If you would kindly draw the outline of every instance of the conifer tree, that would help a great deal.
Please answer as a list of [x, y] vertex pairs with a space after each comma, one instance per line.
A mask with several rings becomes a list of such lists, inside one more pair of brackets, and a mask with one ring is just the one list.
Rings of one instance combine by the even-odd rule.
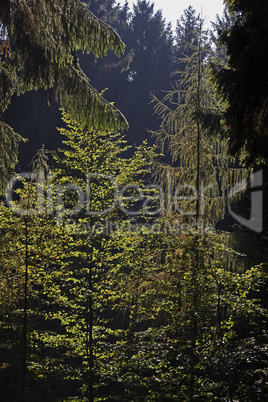
[[[207, 31], [202, 30], [203, 22], [200, 18], [195, 16], [195, 11], [190, 7], [185, 13], [184, 19], [178, 22], [178, 34], [179, 56], [177, 60], [177, 68], [172, 75], [177, 78], [172, 82], [172, 88], [160, 99], [154, 95], [152, 96], [155, 112], [161, 119], [160, 128], [156, 131], [151, 131], [162, 148], [162, 152], [168, 152], [171, 158], [169, 163], [156, 163], [156, 174], [164, 184], [167, 174], [171, 174], [173, 191], [181, 185], [181, 193], [177, 194], [181, 204], [174, 208], [178, 212], [182, 211], [181, 218], [192, 218], [207, 220], [214, 225], [224, 217], [226, 205], [225, 196], [231, 184], [234, 175], [238, 176], [241, 172], [230, 169], [236, 161], [227, 155], [227, 143], [218, 138], [211, 138], [207, 131], [202, 129], [199, 118], [199, 110], [211, 110], [215, 108], [213, 93], [207, 82], [207, 60], [211, 52]], [[182, 197], [188, 197], [188, 200], [183, 200]]]
[[[214, 60], [211, 65], [211, 82], [221, 102], [221, 114], [217, 120], [218, 127], [229, 141], [230, 150], [233, 155], [243, 150], [244, 161], [249, 165], [259, 161], [265, 162], [267, 158], [267, 126], [267, 65], [268, 61], [265, 49], [267, 45], [267, 2], [263, 0], [254, 1], [226, 0], [229, 15], [234, 21], [233, 25], [219, 30], [219, 39], [226, 48], [227, 61], [225, 65]], [[211, 127], [215, 119], [207, 120], [207, 126]]]
[[[110, 103], [105, 100], [92, 86], [89, 80], [80, 67], [76, 52], [79, 50], [92, 53], [97, 57], [102, 57], [110, 48], [115, 54], [120, 55], [124, 49], [124, 45], [116, 32], [108, 25], [97, 18], [88, 10], [86, 5], [78, 0], [57, 0], [53, 2], [45, 0], [27, 0], [23, 1], [5, 1], [1, 3], [0, 14], [1, 29], [0, 38], [1, 61], [0, 66], [0, 103], [1, 111], [4, 112], [10, 103], [13, 95], [19, 95], [32, 90], [40, 90], [45, 91], [48, 103], [52, 94], [73, 118], [75, 117], [89, 129], [102, 129], [107, 128], [113, 131], [127, 128], [127, 122], [121, 113]], [[0, 120], [1, 146], [0, 150], [2, 171], [1, 178], [5, 179], [16, 162], [17, 149], [20, 138], [9, 125]]]

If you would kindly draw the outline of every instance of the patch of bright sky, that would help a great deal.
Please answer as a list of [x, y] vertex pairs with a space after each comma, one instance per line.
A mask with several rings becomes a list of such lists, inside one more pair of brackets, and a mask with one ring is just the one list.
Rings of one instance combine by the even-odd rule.
[[[207, 25], [210, 25], [210, 21], [216, 22], [215, 21], [217, 13], [221, 16], [223, 13], [223, 0], [149, 0], [150, 3], [154, 3], [154, 11], [161, 9], [164, 17], [166, 19], [166, 23], [170, 22], [172, 23], [172, 27], [174, 30], [176, 26], [176, 22], [180, 17], [185, 9], [187, 9], [190, 5], [196, 10], [197, 14], [200, 13], [202, 8], [202, 15]], [[137, 2], [137, 0], [127, 0], [131, 9], [133, 4]], [[118, 1], [122, 4], [124, 4], [124, 0]]]

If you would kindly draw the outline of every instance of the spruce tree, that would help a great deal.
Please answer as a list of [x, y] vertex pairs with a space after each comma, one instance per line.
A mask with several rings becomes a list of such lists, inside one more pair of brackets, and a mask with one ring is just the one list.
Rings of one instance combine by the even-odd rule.
[[[207, 81], [207, 61], [212, 51], [210, 46], [208, 32], [203, 30], [203, 20], [195, 15], [195, 11], [190, 7], [185, 13], [184, 17], [178, 22], [177, 33], [177, 40], [179, 52], [177, 60], [177, 68], [172, 75], [176, 78], [171, 84], [171, 90], [165, 91], [162, 100], [152, 94], [152, 99], [156, 115], [162, 120], [159, 129], [151, 132], [156, 138], [157, 143], [161, 146], [163, 152], [170, 156], [170, 160], [167, 156], [164, 164], [160, 162], [156, 164], [156, 175], [162, 183], [166, 182], [167, 174], [171, 176], [173, 193], [177, 188], [181, 188], [181, 192], [177, 194], [180, 201], [169, 213], [180, 213], [180, 219], [185, 219], [191, 222], [193, 218], [205, 222], [209, 222], [214, 225], [224, 217], [226, 206], [226, 197], [234, 177], [239, 177], [242, 171], [230, 169], [235, 165], [235, 159], [230, 158], [227, 153], [227, 143], [219, 138], [212, 138], [207, 131], [203, 129], [200, 123], [199, 113], [204, 110], [209, 111], [216, 108], [213, 92]], [[184, 200], [183, 197], [189, 198]]]
[[[221, 102], [221, 114], [218, 120], [218, 127], [229, 140], [230, 150], [233, 155], [243, 150], [243, 158], [247, 166], [257, 161], [266, 163], [267, 155], [267, 126], [267, 65], [268, 61], [266, 52], [267, 42], [267, 18], [268, 12], [266, 0], [248, 1], [226, 0], [229, 15], [233, 18], [234, 22], [231, 26], [219, 29], [219, 39], [226, 47], [227, 62], [225, 65], [216, 61], [211, 63], [211, 82]], [[209, 120], [207, 126], [211, 126]]]
[[[102, 129], [107, 128], [113, 131], [127, 128], [127, 122], [121, 113], [110, 103], [105, 100], [92, 86], [88, 78], [81, 69], [76, 53], [79, 50], [92, 53], [97, 57], [103, 56], [110, 49], [119, 56], [124, 50], [124, 45], [118, 35], [111, 27], [100, 20], [91, 13], [85, 4], [77, 0], [57, 0], [53, 2], [45, 0], [26, 0], [24, 1], [6, 1], [1, 3], [0, 16], [1, 27], [0, 38], [1, 61], [0, 66], [0, 103], [1, 111], [4, 112], [10, 103], [13, 95], [19, 95], [32, 90], [40, 90], [45, 91], [48, 103], [52, 94], [73, 118], [75, 117], [89, 129]], [[17, 149], [20, 138], [9, 125], [0, 120], [1, 146], [0, 150], [2, 171], [1, 178], [5, 180], [16, 162]]]

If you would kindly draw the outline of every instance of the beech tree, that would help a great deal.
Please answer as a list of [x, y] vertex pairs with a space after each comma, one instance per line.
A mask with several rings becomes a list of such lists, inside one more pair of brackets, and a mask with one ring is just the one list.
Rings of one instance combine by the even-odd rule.
[[[88, 133], [79, 123], [71, 121], [68, 115], [63, 112], [63, 120], [68, 127], [60, 129], [63, 138], [63, 147], [54, 156], [55, 169], [52, 173], [48, 167], [46, 150], [42, 149], [34, 161], [34, 167], [43, 178], [43, 189], [47, 196], [38, 214], [26, 214], [38, 206], [38, 180], [26, 181], [23, 188], [18, 190], [19, 199], [14, 203], [25, 209], [25, 216], [18, 216], [1, 203], [0, 210], [2, 233], [0, 259], [1, 266], [0, 285], [2, 303], [0, 311], [2, 326], [2, 353], [9, 338], [12, 344], [9, 355], [3, 355], [7, 370], [3, 374], [12, 378], [16, 371], [23, 372], [21, 398], [41, 398], [52, 401], [62, 399], [85, 397], [92, 402], [95, 395], [105, 395], [110, 384], [118, 388], [118, 378], [101, 362], [113, 354], [118, 336], [115, 332], [124, 316], [124, 308], [115, 287], [126, 269], [121, 256], [123, 250], [131, 249], [132, 245], [128, 235], [127, 215], [116, 205], [112, 208], [116, 194], [112, 177], [120, 189], [128, 184], [142, 186], [142, 176], [148, 173], [148, 167], [154, 154], [153, 149], [144, 144], [136, 148], [132, 159], [122, 156], [129, 148], [122, 134], [101, 132]], [[87, 214], [85, 207], [73, 217], [68, 211], [77, 205], [75, 186], [79, 186], [84, 194], [90, 194], [90, 209], [93, 213]], [[21, 375], [13, 381], [12, 392], [8, 381], [2, 391], [4, 398], [17, 397], [20, 392]], [[129, 192], [126, 188], [124, 205], [126, 209], [133, 207], [132, 200], [128, 201]], [[92, 174], [90, 185], [86, 179], [86, 174]], [[9, 230], [4, 230], [9, 220]], [[35, 391], [36, 386], [40, 391]]]

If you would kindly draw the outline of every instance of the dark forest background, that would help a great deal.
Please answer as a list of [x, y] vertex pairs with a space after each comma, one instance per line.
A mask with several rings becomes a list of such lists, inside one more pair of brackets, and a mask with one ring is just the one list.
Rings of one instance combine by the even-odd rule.
[[[79, 54], [80, 66], [90, 79], [93, 86], [100, 92], [104, 90], [106, 99], [112, 102], [121, 110], [127, 119], [130, 127], [126, 134], [128, 144], [139, 144], [145, 139], [152, 143], [151, 135], [146, 130], [156, 130], [159, 124], [159, 119], [154, 114], [153, 107], [150, 103], [152, 91], [160, 98], [163, 91], [170, 89], [171, 74], [175, 69], [176, 59], [183, 56], [183, 49], [181, 45], [186, 39], [185, 33], [195, 29], [198, 23], [198, 14], [191, 6], [178, 18], [176, 30], [172, 32], [171, 25], [163, 17], [161, 11], [155, 9], [153, 2], [145, 1], [138, 1], [131, 10], [126, 2], [124, 6], [120, 6], [113, 0], [91, 0], [89, 3], [90, 9], [95, 15], [111, 25], [119, 34], [126, 45], [125, 53], [120, 60], [110, 52], [107, 57], [96, 59], [91, 54]], [[28, 142], [20, 145], [19, 162], [18, 169], [27, 170], [34, 155], [43, 145], [50, 150], [59, 148], [61, 142], [61, 138], [56, 128], [62, 125], [59, 108], [52, 95], [49, 99], [41, 93], [31, 92], [19, 97], [13, 97], [11, 105], [4, 115], [4, 120], [13, 126], [16, 131], [29, 140]]]

